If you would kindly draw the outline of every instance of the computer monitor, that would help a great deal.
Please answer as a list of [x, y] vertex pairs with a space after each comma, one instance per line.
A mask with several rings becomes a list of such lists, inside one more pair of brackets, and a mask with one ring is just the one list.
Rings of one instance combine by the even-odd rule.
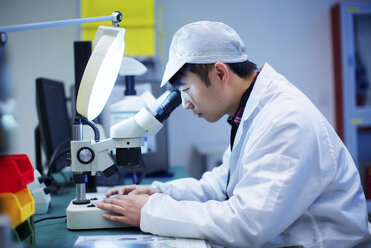
[[[45, 172], [45, 168], [51, 173], [57, 172], [63, 169], [67, 165], [68, 151], [72, 137], [71, 123], [68, 115], [64, 85], [62, 82], [45, 78], [36, 78], [36, 101], [39, 124], [35, 131], [36, 159], [37, 168], [43, 175]], [[44, 165], [42, 161], [41, 148], [43, 149], [46, 160]], [[51, 158], [54, 162], [50, 168], [46, 168], [46, 166], [50, 164]]]

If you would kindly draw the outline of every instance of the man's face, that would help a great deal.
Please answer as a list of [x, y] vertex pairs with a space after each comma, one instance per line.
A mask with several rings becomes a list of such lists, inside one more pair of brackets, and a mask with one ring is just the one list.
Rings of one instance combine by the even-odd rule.
[[197, 75], [191, 72], [187, 72], [183, 80], [184, 84], [178, 87], [181, 93], [182, 105], [184, 109], [191, 109], [199, 118], [203, 118], [209, 122], [214, 122], [218, 120], [225, 114], [226, 114], [225, 109], [225, 101], [222, 88], [214, 78], [209, 76], [211, 84], [207, 87], [201, 80]]

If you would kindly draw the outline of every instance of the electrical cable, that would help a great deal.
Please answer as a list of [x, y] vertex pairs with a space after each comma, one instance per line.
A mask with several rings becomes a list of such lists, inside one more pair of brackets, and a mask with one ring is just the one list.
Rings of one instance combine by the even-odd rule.
[[65, 215], [63, 216], [57, 216], [47, 217], [37, 220], [34, 221], [34, 224], [41, 222], [41, 221], [53, 219], [64, 218], [67, 216]]
[[[64, 176], [65, 183], [57, 183], [51, 175], [55, 168], [53, 168], [57, 165], [57, 161], [66, 154], [70, 153], [70, 147], [68, 146], [67, 150], [65, 145], [69, 144], [70, 140], [66, 140], [62, 142], [61, 142], [54, 151], [47, 165], [46, 170], [47, 168], [46, 176], [51, 178], [51, 181], [47, 188], [50, 194], [63, 194], [68, 192], [70, 190], [67, 190], [64, 186], [69, 183], [68, 179]], [[64, 150], [62, 152], [62, 149], [66, 149]]]
[[68, 148], [66, 149], [59, 154], [54, 157], [53, 160], [51, 159], [48, 164], [48, 169], [47, 174], [48, 176], [53, 172], [54, 166], [56, 166], [56, 161], [66, 154], [68, 154], [70, 152], [70, 148]]
[[69, 183], [70, 182], [66, 175], [61, 171], [59, 171], [59, 173], [64, 179], [66, 183]]
[[62, 141], [56, 148], [53, 152], [53, 153], [48, 163], [47, 168], [48, 172], [47, 170], [47, 175], [50, 175], [51, 172], [48, 171], [52, 171], [50, 169], [50, 167], [54, 162], [55, 160], [56, 162], [56, 158], [54, 157], [60, 157], [59, 154], [61, 149], [64, 148], [65, 148], [66, 145], [70, 143], [71, 140], [69, 139]]
[[94, 138], [95, 142], [99, 142], [100, 140], [100, 132], [97, 125], [92, 121], [91, 121], [88, 119], [84, 117], [80, 118], [82, 119], [83, 124], [86, 124], [90, 126], [93, 130], [94, 134]]

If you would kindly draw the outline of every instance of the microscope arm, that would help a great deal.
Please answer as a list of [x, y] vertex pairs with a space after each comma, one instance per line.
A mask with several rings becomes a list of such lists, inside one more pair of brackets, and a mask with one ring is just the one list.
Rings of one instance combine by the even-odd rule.
[[91, 175], [96, 175], [96, 171], [97, 172], [103, 171], [115, 164], [114, 163], [109, 154], [109, 149], [113, 149], [115, 142], [113, 139], [110, 138], [96, 143], [92, 143], [92, 141], [82, 140], [84, 141], [71, 141], [71, 160], [72, 170], [74, 173], [81, 172], [91, 172]]
[[112, 127], [111, 130], [112, 138], [107, 139], [94, 143], [85, 140], [81, 141], [71, 141], [71, 146], [72, 154], [76, 154], [72, 158], [72, 172], [91, 172], [91, 175], [96, 175], [97, 172], [105, 171], [115, 163], [109, 155], [109, 149], [120, 148], [130, 148], [141, 147], [144, 142], [144, 137], [148, 135], [154, 135], [164, 126], [155, 118], [151, 112], [144, 108], [134, 116]]

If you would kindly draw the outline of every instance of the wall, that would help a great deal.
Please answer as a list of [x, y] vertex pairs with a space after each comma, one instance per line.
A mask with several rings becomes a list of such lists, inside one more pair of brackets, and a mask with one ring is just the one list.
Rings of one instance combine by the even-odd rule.
[[[12, 153], [26, 153], [29, 157], [32, 163], [35, 161], [34, 149], [34, 130], [38, 122], [35, 101], [35, 79], [38, 77], [46, 77], [63, 81], [66, 85], [66, 91], [74, 80], [73, 41], [79, 40], [79, 27], [77, 26], [68, 26], [8, 33], [8, 41], [5, 48], [8, 56], [8, 62], [11, 68], [10, 72], [11, 76], [10, 82], [13, 86], [14, 93], [16, 100], [16, 115], [19, 126], [18, 132], [13, 139], [11, 150]], [[30, 1], [24, 0], [15, 0], [11, 1], [0, 1], [0, 26], [4, 26], [78, 18], [79, 16], [79, 1], [71, 0], [60, 1], [56, 0], [34, 0]]]
[[[157, 15], [157, 21], [163, 23], [164, 39], [163, 45], [158, 41], [158, 46], [163, 46], [164, 51], [161, 55], [167, 59], [167, 53], [173, 33], [184, 24], [204, 19], [224, 22], [234, 28], [245, 42], [247, 47], [249, 58], [260, 66], [267, 61], [277, 70], [283, 74], [308, 96], [326, 117], [334, 124], [333, 76], [330, 21], [330, 8], [337, 0], [266, 0], [262, 1], [244, 0], [225, 1], [221, 0], [189, 0], [185, 1], [157, 0], [157, 6], [163, 6], [163, 16]], [[79, 30], [77, 26], [10, 33], [7, 48], [10, 57], [18, 107], [19, 133], [12, 151], [16, 153], [27, 153], [34, 162], [33, 131], [37, 123], [35, 103], [35, 78], [42, 76], [63, 80], [66, 84], [66, 88], [73, 83], [73, 42], [79, 38]], [[193, 145], [211, 143], [227, 146], [229, 141], [229, 127], [224, 118], [213, 125], [193, 116], [189, 111], [178, 108], [169, 120], [169, 135], [170, 163], [179, 165], [190, 164]], [[76, 18], [79, 16], [79, 5], [77, 0], [58, 1], [54, 0], [15, 0], [0, 2], [0, 26], [17, 24]]]

